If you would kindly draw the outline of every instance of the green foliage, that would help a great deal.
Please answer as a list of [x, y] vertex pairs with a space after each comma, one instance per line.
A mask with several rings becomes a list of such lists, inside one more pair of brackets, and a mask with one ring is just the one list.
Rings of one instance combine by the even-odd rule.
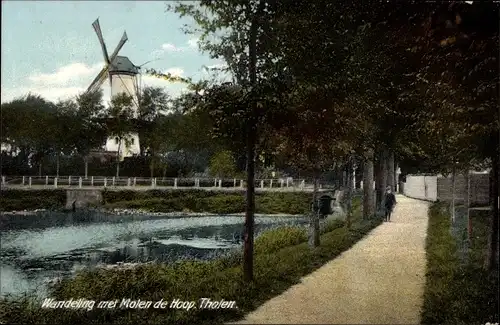
[[236, 170], [235, 161], [231, 152], [226, 150], [214, 154], [210, 161], [210, 171], [213, 176], [221, 178], [229, 178], [235, 176]]
[[0, 211], [18, 211], [40, 209], [59, 209], [63, 208], [66, 202], [66, 190], [12, 190], [2, 190], [0, 197]]
[[[497, 275], [488, 273], [482, 268], [484, 247], [484, 242], [479, 246], [473, 238], [470, 254], [470, 265], [460, 266], [456, 251], [457, 247], [455, 240], [450, 233], [450, 217], [446, 204], [439, 203], [433, 205], [429, 212], [429, 221], [426, 248], [427, 252], [427, 267], [426, 282], [422, 315], [422, 324], [482, 324], [499, 322], [497, 293], [499, 284]], [[475, 233], [476, 237], [483, 238], [487, 237], [487, 230], [482, 233]], [[478, 230], [486, 230], [484, 226]]]
[[[165, 190], [154, 190], [150, 191], [107, 191], [103, 192], [103, 198], [108, 208], [119, 208], [140, 209], [155, 212], [170, 212], [187, 211], [196, 212], [219, 213], [223, 214], [230, 213], [240, 213], [245, 211], [245, 202], [244, 191], [237, 194], [202, 190], [171, 191]], [[308, 213], [311, 199], [310, 193], [283, 193], [265, 192], [256, 194], [256, 213], [269, 214], [283, 213], [284, 214], [304, 214]]]
[[301, 277], [315, 270], [350, 247], [375, 227], [381, 223], [381, 219], [375, 219], [369, 222], [358, 224], [350, 232], [342, 227], [326, 233], [321, 238], [321, 246], [312, 251], [306, 243], [294, 244], [305, 238], [301, 232], [290, 229], [272, 231], [280, 239], [274, 240], [268, 235], [256, 241], [255, 276], [253, 283], [249, 284], [242, 280], [241, 259], [239, 255], [208, 262], [185, 261], [169, 265], [144, 265], [131, 270], [116, 271], [106, 270], [79, 273], [74, 279], [67, 279], [57, 286], [51, 296], [57, 299], [67, 299], [77, 297], [90, 297], [95, 300], [112, 300], [124, 297], [156, 301], [162, 299], [170, 301], [174, 298], [197, 301], [202, 297], [237, 301], [238, 309], [224, 309], [216, 310], [198, 309], [189, 311], [169, 309], [161, 310], [143, 310], [119, 309], [83, 311], [67, 309], [41, 309], [39, 303], [34, 303], [31, 297], [14, 301], [4, 299], [0, 299], [0, 321], [9, 323], [28, 322], [38, 323], [121, 324], [194, 324], [220, 324], [240, 318], [269, 299], [279, 294], [300, 281]]
[[283, 227], [269, 230], [262, 233], [256, 238], [254, 252], [257, 254], [266, 254], [273, 253], [285, 247], [292, 246], [299, 244], [303, 242], [307, 241], [307, 233], [306, 229], [299, 227]]

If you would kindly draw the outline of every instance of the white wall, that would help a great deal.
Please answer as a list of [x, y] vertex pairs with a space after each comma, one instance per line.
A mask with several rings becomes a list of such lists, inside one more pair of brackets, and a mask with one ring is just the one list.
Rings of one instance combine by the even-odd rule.
[[406, 175], [406, 181], [404, 185], [404, 194], [409, 197], [426, 200], [433, 201], [437, 201], [437, 176]]
[[[137, 92], [137, 86], [136, 84], [137, 80], [135, 76], [123, 75], [112, 75], [112, 79], [111, 96], [115, 96], [120, 93], [124, 93], [134, 98], [133, 107], [133, 114], [136, 118], [138, 113]], [[140, 154], [140, 148], [139, 137], [137, 133], [133, 133], [127, 136], [131, 142], [132, 141], [131, 145], [127, 148], [123, 142], [120, 146], [120, 157], [122, 158]], [[107, 139], [105, 147], [106, 151], [117, 151], [119, 146], [119, 142], [118, 144], [115, 137], [112, 136]]]
[[[122, 161], [124, 157], [129, 157], [133, 155], [137, 155], [140, 153], [139, 138], [137, 133], [133, 133], [128, 135], [129, 141], [132, 142], [128, 148], [125, 145], [124, 140], [120, 147], [120, 155]], [[118, 144], [115, 137], [108, 137], [105, 147], [106, 151], [117, 151], [119, 146], [119, 142]]]

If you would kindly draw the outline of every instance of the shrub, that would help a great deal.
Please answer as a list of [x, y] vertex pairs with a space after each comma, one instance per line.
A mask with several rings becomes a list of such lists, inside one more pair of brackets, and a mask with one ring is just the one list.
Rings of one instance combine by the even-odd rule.
[[66, 202], [66, 191], [61, 189], [49, 190], [12, 190], [2, 190], [0, 198], [0, 211], [18, 211], [23, 210], [46, 209], [60, 209], [64, 207]]
[[263, 232], [256, 238], [254, 250], [256, 254], [269, 254], [279, 250], [285, 247], [297, 245], [298, 244], [307, 241], [307, 230], [303, 227], [291, 227], [282, 227], [274, 229], [267, 230]]

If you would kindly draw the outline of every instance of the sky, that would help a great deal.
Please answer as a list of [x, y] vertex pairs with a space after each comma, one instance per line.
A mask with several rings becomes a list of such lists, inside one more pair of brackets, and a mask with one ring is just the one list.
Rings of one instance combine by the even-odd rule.
[[[1, 102], [3, 103], [31, 92], [53, 101], [73, 98], [87, 88], [104, 65], [103, 55], [97, 36], [92, 27], [92, 23], [98, 18], [109, 55], [114, 51], [125, 29], [129, 38], [119, 54], [128, 57], [136, 66], [151, 60], [159, 59], [143, 66], [176, 75], [197, 79], [208, 76], [202, 66], [213, 67], [223, 64], [198, 51], [197, 36], [184, 34], [181, 27], [192, 22], [187, 18], [180, 19], [177, 14], [166, 11], [166, 2], [159, 1], [2, 1]], [[171, 96], [177, 96], [185, 89], [185, 85], [165, 81], [142, 73], [141, 77], [143, 85], [164, 87]], [[110, 84], [106, 81], [103, 87], [105, 101], [109, 100]]]

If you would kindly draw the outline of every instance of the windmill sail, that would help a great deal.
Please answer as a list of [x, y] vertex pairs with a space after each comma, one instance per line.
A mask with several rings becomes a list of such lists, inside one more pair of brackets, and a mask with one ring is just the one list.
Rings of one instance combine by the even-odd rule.
[[103, 37], [98, 18], [97, 20], [93, 22], [92, 26], [94, 29], [98, 37], [103, 53], [105, 61], [108, 64], [110, 64], [110, 58], [109, 58], [105, 43]]

